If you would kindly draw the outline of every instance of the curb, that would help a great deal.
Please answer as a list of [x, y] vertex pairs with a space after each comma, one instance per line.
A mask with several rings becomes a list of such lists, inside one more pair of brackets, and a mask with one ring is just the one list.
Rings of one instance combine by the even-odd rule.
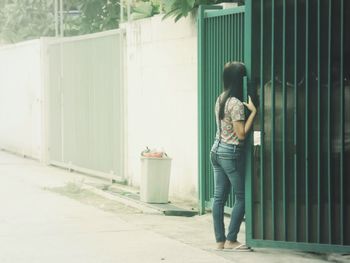
[[103, 187], [103, 189], [99, 189], [98, 187], [87, 184], [85, 184], [82, 188], [90, 191], [96, 194], [104, 197], [108, 199], [116, 201], [125, 205], [139, 210], [143, 213], [148, 214], [155, 214], [169, 216], [175, 216], [190, 217], [198, 215], [198, 211], [185, 209], [176, 206], [172, 204], [153, 204], [147, 203], [140, 201], [140, 197], [136, 194], [131, 192], [124, 192], [126, 191], [119, 192], [113, 189], [109, 189], [109, 187]]
[[87, 190], [88, 190], [96, 194], [104, 197], [111, 200], [116, 201], [125, 205], [136, 209], [139, 210], [143, 213], [148, 214], [162, 214], [160, 211], [153, 209], [142, 204], [139, 204], [135, 202], [117, 194], [112, 194], [108, 192], [89, 185], [83, 184], [85, 185], [81, 188]]

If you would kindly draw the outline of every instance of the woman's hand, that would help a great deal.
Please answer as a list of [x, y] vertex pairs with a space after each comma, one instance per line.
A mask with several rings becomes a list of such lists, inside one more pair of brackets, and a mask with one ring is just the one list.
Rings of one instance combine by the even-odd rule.
[[247, 97], [249, 97], [248, 102], [248, 103], [243, 102], [243, 103], [248, 109], [249, 110], [253, 113], [256, 113], [256, 108], [252, 101], [250, 96]]
[[251, 130], [254, 119], [256, 115], [256, 108], [252, 101], [250, 96], [249, 95], [248, 103], [243, 102], [243, 103], [248, 109], [251, 113], [246, 121], [234, 121], [233, 124], [234, 130], [235, 130], [237, 135], [240, 140], [244, 140], [249, 131]]
[[254, 119], [256, 115], [256, 108], [252, 101], [250, 96], [249, 95], [248, 103], [243, 102], [243, 103], [251, 112], [251, 113], [245, 123], [242, 120], [241, 122], [237, 121], [233, 122], [234, 128], [237, 134], [239, 139], [245, 139], [246, 136], [251, 129], [253, 124]]

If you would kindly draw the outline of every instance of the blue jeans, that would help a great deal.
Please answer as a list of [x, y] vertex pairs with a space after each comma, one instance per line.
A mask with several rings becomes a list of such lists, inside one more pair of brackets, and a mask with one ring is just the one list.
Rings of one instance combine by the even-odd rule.
[[[212, 211], [214, 226], [215, 237], [217, 242], [223, 242], [226, 240], [233, 241], [237, 241], [237, 237], [245, 211], [245, 183], [243, 170], [244, 164], [243, 145], [233, 145], [220, 142], [216, 140], [212, 147], [210, 156], [211, 162], [214, 172], [214, 181], [215, 185], [213, 206]], [[235, 196], [235, 202], [232, 211], [231, 218], [228, 230], [227, 237], [225, 236], [224, 215], [224, 207], [232, 186]]]

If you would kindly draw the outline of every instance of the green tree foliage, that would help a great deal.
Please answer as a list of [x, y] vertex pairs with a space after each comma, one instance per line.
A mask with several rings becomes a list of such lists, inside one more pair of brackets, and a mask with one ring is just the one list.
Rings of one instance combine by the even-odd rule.
[[[44, 36], [55, 36], [55, 30], [54, 5], [54, 0], [0, 0], [0, 40], [6, 43], [10, 43], [37, 38]], [[119, 23], [120, 15], [120, 8], [118, 0], [64, 0], [64, 31], [66, 36], [70, 36], [91, 33], [117, 28]]]
[[230, 1], [224, 0], [162, 0], [164, 4], [164, 7], [165, 15], [163, 19], [171, 17], [173, 17], [176, 23], [180, 18], [186, 17], [190, 14], [194, 16], [197, 12], [198, 7], [201, 5], [207, 5], [218, 4], [224, 2], [234, 2], [240, 4], [238, 5], [242, 5], [244, 4], [244, 0], [228, 0]]
[[131, 20], [135, 20], [153, 16], [160, 13], [161, 3], [162, 0], [151, 0], [149, 1], [138, 1], [133, 4], [132, 3], [132, 7]]
[[69, 16], [65, 19], [67, 26], [67, 34], [70, 35], [85, 34], [97, 32], [117, 28], [119, 24], [120, 16], [120, 11], [119, 0], [71, 0], [70, 10], [77, 10], [81, 13], [75, 17], [73, 16]]
[[175, 21], [175, 22], [182, 18], [182, 17], [186, 17], [190, 14], [195, 14], [199, 5], [214, 4], [224, 2], [221, 0], [162, 0], [164, 1], [164, 5], [165, 13], [164, 19], [170, 17], [174, 17]]
[[1, 0], [0, 19], [0, 38], [5, 42], [9, 42], [11, 43], [43, 36], [54, 35], [54, 24], [53, 11], [50, 10], [53, 5], [53, 0], [6, 0], [8, 1]]

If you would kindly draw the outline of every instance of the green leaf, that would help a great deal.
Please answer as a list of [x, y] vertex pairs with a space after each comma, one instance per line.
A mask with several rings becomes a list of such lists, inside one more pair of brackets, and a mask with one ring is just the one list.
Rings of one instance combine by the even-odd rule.
[[183, 14], [182, 13], [178, 15], [175, 17], [175, 22], [176, 22], [183, 17]]
[[195, 4], [195, 0], [187, 0], [187, 5], [192, 9], [193, 8]]
[[173, 9], [175, 10], [172, 10], [164, 15], [162, 19], [163, 20], [168, 18], [172, 16], [174, 16], [175, 12], [179, 10], [177, 9]]

